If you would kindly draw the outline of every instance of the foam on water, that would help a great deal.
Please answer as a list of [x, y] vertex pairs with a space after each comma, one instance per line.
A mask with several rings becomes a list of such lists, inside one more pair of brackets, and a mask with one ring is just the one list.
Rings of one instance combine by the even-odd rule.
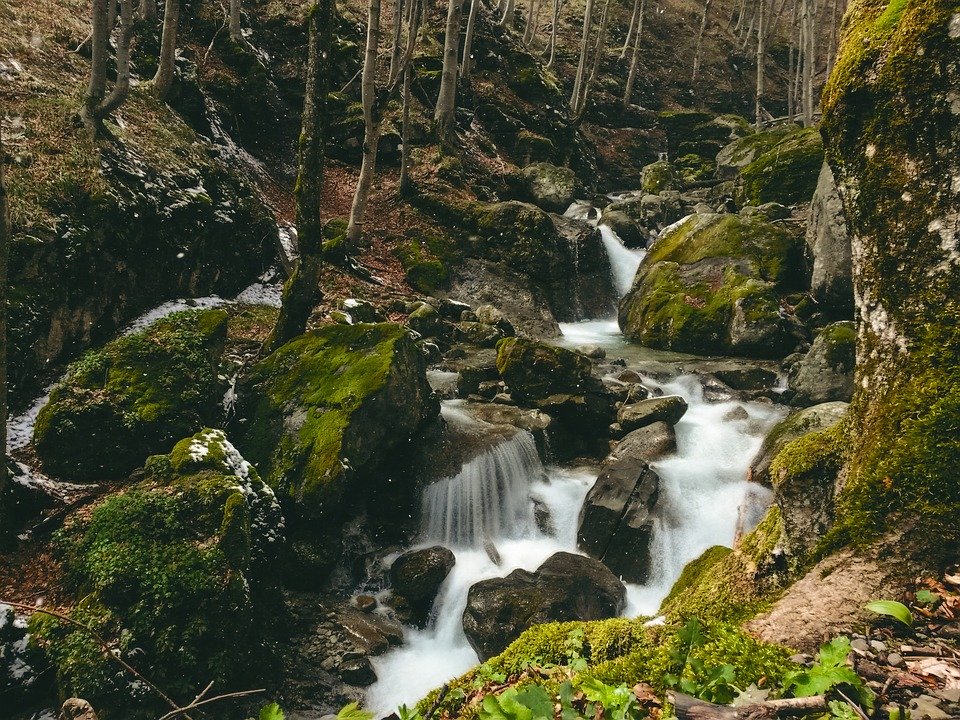
[[646, 249], [630, 249], [625, 247], [621, 239], [609, 226], [601, 224], [599, 228], [603, 245], [609, 258], [615, 287], [619, 296], [623, 298], [630, 290], [639, 267], [646, 254]]

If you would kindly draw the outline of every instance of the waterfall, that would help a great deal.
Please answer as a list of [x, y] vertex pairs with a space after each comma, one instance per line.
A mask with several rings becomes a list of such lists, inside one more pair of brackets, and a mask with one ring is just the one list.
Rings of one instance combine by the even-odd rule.
[[432, 483], [424, 491], [422, 505], [422, 538], [427, 541], [463, 546], [476, 546], [486, 540], [517, 536], [531, 527], [533, 519], [530, 491], [531, 483], [543, 477], [544, 473], [533, 437], [523, 430], [466, 463], [456, 476]]
[[617, 234], [609, 226], [601, 224], [599, 228], [601, 234], [603, 245], [608, 255], [613, 275], [615, 287], [620, 298], [625, 296], [631, 288], [637, 271], [642, 260], [646, 254], [646, 249], [631, 250], [625, 247]]

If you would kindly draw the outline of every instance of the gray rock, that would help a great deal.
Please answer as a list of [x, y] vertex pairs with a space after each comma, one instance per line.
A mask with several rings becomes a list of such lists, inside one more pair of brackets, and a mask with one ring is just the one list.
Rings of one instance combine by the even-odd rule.
[[927, 695], [922, 695], [910, 701], [911, 715], [912, 720], [948, 720], [951, 716], [946, 712], [940, 708], [940, 700], [934, 697]]
[[618, 413], [617, 421], [627, 433], [658, 422], [664, 422], [672, 426], [680, 420], [687, 410], [687, 402], [680, 396], [673, 395], [648, 399], [622, 406]]
[[515, 570], [506, 577], [481, 581], [470, 588], [463, 616], [464, 631], [481, 660], [486, 660], [502, 651], [526, 629], [534, 625], [552, 621], [597, 620], [619, 616], [625, 606], [625, 587], [602, 563], [587, 557], [561, 552], [550, 557], [533, 573], [523, 570]]
[[869, 652], [870, 648], [869, 643], [865, 639], [861, 638], [855, 638], [851, 643], [851, 647], [854, 651], [865, 654], [865, 653]]
[[594, 360], [601, 360], [606, 358], [606, 352], [602, 347], [590, 344], [592, 345], [583, 345], [575, 348], [576, 351]]
[[608, 226], [614, 231], [626, 247], [632, 248], [643, 247], [646, 241], [645, 235], [636, 221], [623, 211], [615, 209], [605, 209], [601, 218], [600, 223]]
[[768, 434], [751, 464], [750, 474], [752, 481], [765, 485], [771, 485], [769, 469], [774, 458], [787, 444], [809, 432], [826, 429], [840, 420], [847, 412], [849, 405], [844, 402], [833, 402], [814, 406], [795, 413], [776, 425]]
[[577, 184], [576, 174], [569, 168], [556, 166], [543, 162], [532, 164], [523, 169], [521, 174], [524, 181], [526, 195], [538, 206], [549, 211], [563, 213], [575, 199]]
[[900, 667], [904, 665], [904, 659], [901, 654], [896, 652], [892, 652], [887, 655], [887, 664], [893, 667]]
[[836, 401], [850, 402], [854, 388], [854, 373], [856, 358], [856, 333], [853, 323], [844, 321], [831, 324], [821, 330], [806, 356], [790, 370], [789, 387], [794, 393], [791, 404], [804, 406]]
[[588, 493], [580, 512], [578, 528], [578, 548], [600, 561], [628, 582], [645, 582], [651, 562], [649, 548], [653, 527], [653, 512], [659, 492], [659, 476], [649, 467], [652, 461], [676, 448], [672, 426], [662, 421], [629, 433], [617, 446], [601, 467], [599, 477]]
[[403, 632], [401, 627], [396, 623], [381, 615], [365, 612], [348, 606], [340, 609], [337, 614], [337, 620], [342, 630], [352, 642], [358, 654], [362, 656], [375, 656], [386, 652], [391, 646], [400, 645], [403, 641]]
[[853, 291], [851, 245], [843, 207], [830, 166], [825, 162], [822, 167], [814, 196], [809, 210], [806, 241], [814, 260], [811, 282], [811, 293], [816, 300], [836, 315], [850, 317], [853, 312]]
[[369, 659], [365, 657], [343, 661], [339, 668], [339, 674], [342, 680], [351, 685], [364, 687], [373, 684], [378, 679]]
[[490, 324], [486, 324], [482, 322], [461, 322], [456, 325], [456, 340], [484, 348], [494, 348], [498, 341], [504, 337], [504, 333], [498, 328]]
[[504, 336], [510, 336], [515, 335], [515, 330], [513, 326], [503, 313], [497, 308], [489, 304], [485, 304], [477, 308], [475, 312], [478, 322], [495, 327], [502, 332]]
[[423, 626], [427, 620], [440, 587], [455, 564], [455, 555], [448, 549], [440, 545], [429, 548], [405, 553], [396, 559], [390, 569], [390, 576], [394, 597], [402, 598], [404, 610], [399, 613], [401, 619]]
[[85, 700], [78, 698], [69, 698], [62, 704], [60, 715], [60, 720], [99, 720], [91, 704]]
[[408, 326], [415, 331], [425, 337], [431, 337], [436, 336], [442, 325], [442, 320], [440, 314], [436, 308], [427, 303], [422, 303], [419, 307], [410, 314], [408, 318]]

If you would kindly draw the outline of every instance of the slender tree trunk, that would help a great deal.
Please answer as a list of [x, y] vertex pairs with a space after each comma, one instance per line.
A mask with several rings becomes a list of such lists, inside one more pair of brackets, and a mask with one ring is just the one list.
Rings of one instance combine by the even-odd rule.
[[388, 82], [392, 82], [396, 77], [399, 71], [399, 66], [403, 51], [402, 40], [402, 30], [403, 0], [394, 0], [393, 13], [393, 28], [391, 44], [391, 55]]
[[691, 81], [695, 81], [699, 73], [700, 67], [702, 48], [704, 37], [708, 22], [709, 12], [712, 0], [705, 0], [704, 5], [703, 13], [696, 43]]
[[640, 0], [634, 0], [633, 9], [627, 35], [624, 42], [619, 58], [621, 60], [625, 59], [631, 42], [632, 37], [638, 23]]
[[570, 103], [571, 110], [575, 115], [579, 109], [579, 100], [581, 96], [582, 86], [585, 79], [589, 49], [589, 42], [592, 29], [593, 0], [586, 0], [583, 24], [583, 32], [582, 36], [579, 61]]
[[85, 123], [91, 124], [96, 122], [96, 110], [102, 102], [105, 94], [106, 86], [106, 69], [109, 46], [109, 35], [107, 5], [107, 0], [93, 0], [91, 14], [91, 70], [85, 100], [83, 114]]
[[411, 83], [413, 68], [413, 63], [409, 62], [403, 70], [403, 91], [401, 138], [402, 145], [401, 152], [401, 166], [399, 186], [399, 191], [402, 197], [409, 197], [412, 191], [412, 184], [409, 176], [410, 160], [410, 107]]
[[830, 36], [828, 45], [827, 66], [827, 78], [831, 74], [834, 65], [838, 41], [838, 19], [840, 0], [834, 0], [832, 11], [831, 26]]
[[796, 45], [796, 31], [797, 9], [798, 0], [794, 0], [792, 15], [789, 31], [788, 65], [787, 84], [787, 112], [790, 122], [793, 122], [796, 114], [794, 84]]
[[118, 13], [117, 12], [117, 0], [108, 0], [107, 7], [107, 17], [108, 35], [111, 35], [116, 25]]
[[804, 55], [803, 62], [803, 123], [806, 128], [812, 126], [814, 121], [814, 102], [813, 85], [814, 65], [816, 61], [814, 47], [813, 31], [814, 27], [813, 6], [814, 0], [803, 0]]
[[500, 22], [500, 25], [506, 28], [512, 28], [515, 17], [515, 0], [507, 0]]
[[[447, 142], [452, 137], [455, 122], [456, 94], [459, 36], [460, 30], [463, 0], [449, 0], [444, 46], [444, 50], [440, 89], [434, 115], [434, 121], [438, 138], [443, 142]], [[512, 16], [512, 0], [511, 5], [508, 9]]]
[[561, 2], [558, 0], [553, 0], [553, 10], [551, 30], [547, 53], [548, 55], [547, 69], [553, 66], [555, 58], [557, 30], [559, 19]]
[[319, 284], [322, 255], [322, 225], [320, 209], [324, 162], [324, 150], [328, 124], [327, 101], [330, 76], [330, 53], [333, 38], [334, 0], [320, 0], [313, 7], [309, 15], [309, 43], [306, 87], [298, 152], [299, 171], [295, 192], [299, 258], [293, 273], [284, 286], [281, 311], [276, 324], [264, 346], [264, 352], [269, 353], [304, 332], [311, 313], [322, 297]]
[[765, 0], [759, 0], [760, 7], [759, 12], [757, 55], [756, 97], [755, 118], [755, 126], [758, 131], [762, 129], [763, 121], [763, 98], [765, 90], [765, 77], [764, 73], [765, 59], [766, 26], [765, 17]]
[[166, 0], [164, 7], [164, 19], [158, 68], [153, 80], [154, 92], [161, 100], [165, 99], [173, 83], [176, 57], [178, 24], [180, 8], [180, 0]]
[[742, 29], [745, 19], [747, 3], [747, 0], [741, 0], [737, 12], [737, 22], [734, 28], [734, 32], [738, 32]]
[[579, 123], [585, 113], [588, 103], [591, 90], [599, 69], [600, 64], [604, 54], [610, 0], [605, 0], [604, 6], [601, 17], [601, 21], [596, 44], [594, 51], [592, 65], [591, 69], [583, 88], [582, 96], [578, 104], [578, 110], [575, 122]]
[[148, 21], [156, 20], [157, 16], [157, 4], [156, 0], [140, 0], [138, 13], [141, 19]]
[[2, 445], [0, 452], [0, 544], [5, 544], [12, 534], [5, 505], [9, 481], [6, 461], [8, 408], [7, 403], [7, 303], [8, 281], [8, 262], [11, 233], [8, 202], [5, 178], [6, 154], [4, 148], [2, 134], [2, 126], [0, 126], [0, 441]]
[[347, 252], [354, 252], [358, 247], [362, 232], [366, 207], [375, 172], [380, 131], [380, 123], [375, 116], [376, 108], [376, 69], [380, 32], [381, 0], [370, 0], [368, 7], [368, 21], [365, 59], [362, 73], [361, 90], [365, 130], [360, 174], [354, 196], [347, 231]]
[[477, 13], [480, 0], [471, 0], [465, 36], [464, 43], [460, 74], [465, 83], [469, 83], [472, 69], [472, 46], [475, 30]]
[[525, 46], [529, 47], [532, 42], [535, 35], [540, 9], [540, 0], [532, 0], [528, 12], [522, 41]]
[[229, 33], [232, 40], [237, 43], [241, 43], [243, 40], [241, 24], [241, 0], [230, 0], [229, 7]]
[[122, 105], [126, 100], [129, 94], [130, 84], [130, 48], [134, 31], [133, 0], [121, 0], [121, 20], [116, 45], [116, 55], [117, 77], [110, 95], [94, 109], [94, 118], [99, 121], [103, 119]]
[[639, 53], [641, 44], [643, 29], [644, 9], [645, 0], [641, 0], [640, 5], [640, 13], [637, 32], [635, 37], [630, 65], [623, 100], [623, 105], [625, 109], [631, 104], [638, 67]]
[[537, 0], [535, 14], [534, 12], [533, 23], [529, 39], [525, 45], [532, 50], [539, 36], [540, 22], [539, 18], [542, 11], [544, 0]]

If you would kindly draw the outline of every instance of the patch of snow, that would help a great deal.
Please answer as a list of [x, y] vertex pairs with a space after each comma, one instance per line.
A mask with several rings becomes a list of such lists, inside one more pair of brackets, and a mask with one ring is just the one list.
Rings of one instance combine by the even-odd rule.
[[6, 444], [8, 453], [26, 447], [32, 440], [33, 432], [39, 412], [47, 404], [54, 385], [52, 384], [46, 388], [41, 396], [35, 400], [25, 412], [8, 420]]

